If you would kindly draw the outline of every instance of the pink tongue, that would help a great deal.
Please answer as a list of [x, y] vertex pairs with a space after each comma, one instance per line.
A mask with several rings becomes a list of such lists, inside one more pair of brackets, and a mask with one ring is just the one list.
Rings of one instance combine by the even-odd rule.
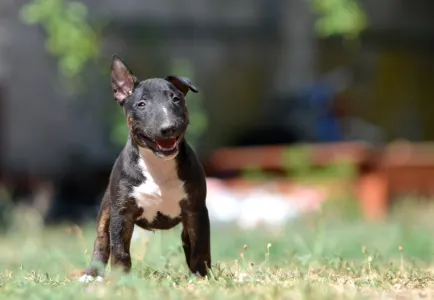
[[158, 147], [159, 148], [163, 150], [172, 150], [176, 145], [176, 139], [172, 138], [174, 139], [157, 140], [156, 139], [156, 143]]

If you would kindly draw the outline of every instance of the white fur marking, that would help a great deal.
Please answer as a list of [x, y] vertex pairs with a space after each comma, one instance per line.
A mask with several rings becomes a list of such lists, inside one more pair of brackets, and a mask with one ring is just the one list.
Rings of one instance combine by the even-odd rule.
[[168, 115], [168, 111], [166, 107], [162, 107], [162, 109], [164, 112], [166, 118], [167, 120]]
[[137, 205], [144, 209], [142, 217], [151, 223], [159, 212], [166, 216], [173, 218], [177, 217], [181, 214], [180, 201], [186, 198], [186, 194], [183, 186], [184, 182], [180, 181], [177, 174], [176, 163], [174, 159], [167, 160], [156, 157], [154, 153], [147, 149], [140, 149], [139, 165], [142, 171], [142, 175], [146, 177], [146, 181], [140, 185], [133, 188], [131, 196], [135, 198]]
[[103, 277], [99, 276], [98, 275], [95, 279], [94, 277], [90, 275], [85, 274], [83, 275], [79, 278], [79, 282], [86, 283], [92, 282], [94, 281], [99, 282], [103, 282]]
[[83, 275], [79, 278], [79, 282], [86, 283], [90, 282], [94, 280], [94, 277], [89, 275], [83, 274], [85, 275]]

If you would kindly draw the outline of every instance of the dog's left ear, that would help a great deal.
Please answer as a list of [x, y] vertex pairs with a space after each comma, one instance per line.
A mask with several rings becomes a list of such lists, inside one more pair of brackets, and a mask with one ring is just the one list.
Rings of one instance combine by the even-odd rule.
[[185, 97], [190, 89], [193, 93], [198, 93], [198, 89], [193, 85], [190, 79], [184, 77], [180, 77], [172, 75], [165, 77], [165, 80], [169, 81], [171, 83], [184, 94]]

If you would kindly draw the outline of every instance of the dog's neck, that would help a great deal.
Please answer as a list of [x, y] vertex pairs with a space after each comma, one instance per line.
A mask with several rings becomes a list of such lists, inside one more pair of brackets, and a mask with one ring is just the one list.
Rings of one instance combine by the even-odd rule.
[[169, 159], [160, 158], [155, 155], [150, 149], [139, 147], [138, 146], [140, 158], [138, 162], [143, 171], [148, 172], [154, 179], [154, 180], [163, 182], [172, 178], [177, 177], [177, 170], [176, 157]]

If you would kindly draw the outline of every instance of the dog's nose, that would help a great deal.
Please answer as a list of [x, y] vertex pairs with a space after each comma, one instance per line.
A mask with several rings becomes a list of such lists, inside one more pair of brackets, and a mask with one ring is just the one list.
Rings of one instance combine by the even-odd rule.
[[161, 129], [161, 134], [165, 137], [171, 137], [176, 131], [176, 126], [173, 124], [169, 124], [171, 125], [164, 125]]

